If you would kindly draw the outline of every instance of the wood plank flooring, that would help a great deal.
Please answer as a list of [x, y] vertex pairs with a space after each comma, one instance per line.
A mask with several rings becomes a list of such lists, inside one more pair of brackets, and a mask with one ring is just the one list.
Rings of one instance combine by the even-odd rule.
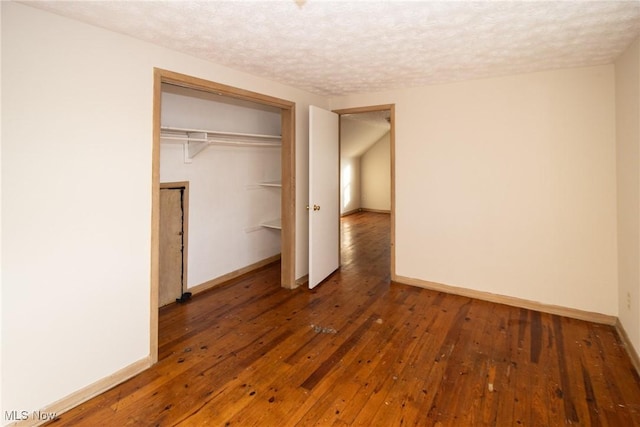
[[52, 425], [121, 426], [314, 426], [403, 426], [554, 426], [571, 424], [589, 426], [640, 426], [640, 380], [613, 327], [396, 284], [389, 281], [389, 215], [362, 212], [343, 218], [342, 267], [320, 286], [311, 291], [307, 289], [286, 290], [279, 287], [279, 265], [273, 265], [233, 283], [198, 295], [185, 305], [169, 305], [160, 312], [160, 360], [154, 367], [57, 418]]

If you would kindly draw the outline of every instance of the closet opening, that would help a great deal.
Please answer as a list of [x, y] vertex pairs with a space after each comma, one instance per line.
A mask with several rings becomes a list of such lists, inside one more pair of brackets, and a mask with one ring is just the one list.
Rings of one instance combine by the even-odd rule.
[[189, 224], [190, 237], [183, 244], [183, 281], [181, 295], [198, 293], [265, 265], [281, 260], [281, 285], [286, 288], [295, 288], [294, 271], [295, 189], [294, 185], [295, 157], [294, 144], [295, 106], [292, 102], [165, 70], [155, 69], [154, 90], [151, 262], [151, 357], [156, 363], [158, 355], [158, 310], [161, 302], [166, 303], [166, 295], [159, 299], [161, 276], [160, 253], [164, 252], [160, 221], [163, 217], [160, 188], [171, 182], [185, 183], [189, 191], [188, 210], [184, 210], [184, 221]]

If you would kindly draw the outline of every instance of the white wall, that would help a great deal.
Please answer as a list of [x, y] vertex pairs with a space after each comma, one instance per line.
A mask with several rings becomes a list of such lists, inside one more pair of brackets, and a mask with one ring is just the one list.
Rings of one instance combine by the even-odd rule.
[[632, 44], [615, 63], [616, 79], [617, 168], [618, 190], [618, 252], [619, 284], [618, 301], [619, 319], [636, 350], [640, 353], [640, 39], [636, 39]]
[[296, 102], [296, 131], [297, 180], [296, 278], [307, 274], [307, 226], [305, 206], [308, 198], [304, 177], [307, 170], [308, 104], [326, 107], [324, 99], [293, 88], [242, 73], [134, 39], [11, 2], [2, 2], [2, 286], [2, 388], [3, 410], [36, 410], [149, 356], [150, 261], [153, 67], [168, 69]]
[[391, 203], [390, 140], [390, 134], [388, 133], [381, 138], [368, 150], [361, 156], [361, 207], [367, 209], [385, 211], [390, 211], [391, 207]]
[[[280, 148], [211, 146], [201, 152], [189, 163], [185, 163], [182, 144], [162, 142], [160, 158], [160, 182], [189, 181], [189, 222], [187, 288], [198, 285], [280, 253], [280, 231], [259, 226], [260, 222], [280, 218], [281, 192], [279, 188], [259, 186], [260, 182], [279, 180], [281, 175], [281, 152]], [[162, 126], [242, 133], [252, 133], [270, 135], [280, 135], [281, 115], [279, 109], [252, 108], [249, 104], [223, 103], [220, 98], [198, 92], [166, 85], [162, 100]]]
[[617, 289], [615, 95], [613, 65], [595, 67], [555, 71], [339, 98], [333, 99], [332, 108], [337, 108], [396, 103], [396, 265], [397, 275], [611, 315], [618, 315]]
[[360, 166], [360, 162], [361, 158], [359, 156], [353, 157], [341, 157], [340, 185], [341, 187], [340, 202], [340, 213], [343, 214], [352, 212], [359, 209], [361, 206], [361, 184], [360, 177], [361, 173]]

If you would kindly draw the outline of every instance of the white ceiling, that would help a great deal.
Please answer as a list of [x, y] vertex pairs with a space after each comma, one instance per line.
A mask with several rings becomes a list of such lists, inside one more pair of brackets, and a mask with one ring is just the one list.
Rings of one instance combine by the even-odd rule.
[[467, 2], [463, 1], [355, 1], [279, 0], [274, 1], [62, 1], [24, 2], [29, 5], [154, 43], [255, 75], [260, 76], [323, 95], [338, 96], [537, 71], [612, 63], [640, 32], [640, 1], [506, 1]]

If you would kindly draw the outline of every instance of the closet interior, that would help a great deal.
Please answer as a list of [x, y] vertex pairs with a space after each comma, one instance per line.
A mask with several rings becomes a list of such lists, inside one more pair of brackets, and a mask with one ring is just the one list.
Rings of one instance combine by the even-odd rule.
[[185, 291], [216, 284], [215, 280], [256, 264], [278, 258], [281, 250], [280, 219], [281, 211], [281, 110], [278, 108], [208, 92], [162, 83], [160, 150], [160, 184], [187, 182], [189, 187], [188, 226], [187, 254], [188, 274], [183, 285]]

